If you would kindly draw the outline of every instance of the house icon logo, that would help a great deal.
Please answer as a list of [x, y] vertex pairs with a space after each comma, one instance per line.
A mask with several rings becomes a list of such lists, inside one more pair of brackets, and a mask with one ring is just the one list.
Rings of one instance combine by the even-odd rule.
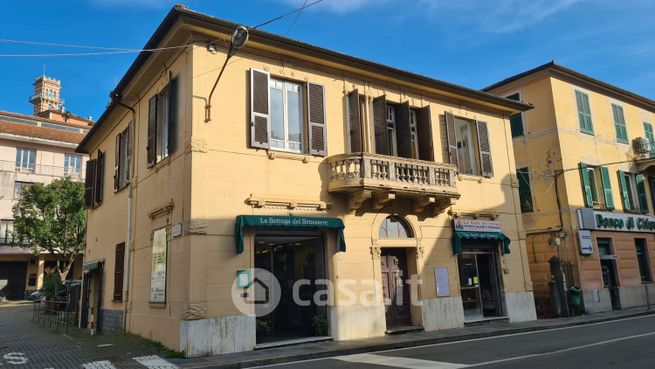
[[237, 308], [245, 315], [259, 317], [267, 315], [273, 311], [279, 303], [281, 290], [279, 282], [273, 274], [266, 270], [257, 268], [239, 271], [232, 285], [231, 293], [233, 302]]

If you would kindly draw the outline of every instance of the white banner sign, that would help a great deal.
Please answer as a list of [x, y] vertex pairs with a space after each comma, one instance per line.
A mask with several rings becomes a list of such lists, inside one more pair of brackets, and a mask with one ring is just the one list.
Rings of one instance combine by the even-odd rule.
[[479, 232], [486, 232], [501, 233], [501, 222], [499, 221], [482, 220], [470, 219], [454, 219], [454, 226], [456, 231]]
[[166, 283], [167, 261], [167, 233], [165, 227], [154, 232], [153, 238], [152, 255], [152, 267], [150, 293], [150, 302], [157, 303], [166, 303]]
[[655, 217], [646, 215], [626, 213], [619, 213], [599, 211], [595, 211], [592, 209], [578, 209], [579, 224], [582, 229], [615, 231], [632, 232], [646, 232], [651, 233], [655, 232]]
[[580, 253], [583, 255], [589, 255], [593, 254], [593, 244], [592, 240], [591, 231], [587, 230], [579, 230], [578, 233], [580, 248]]

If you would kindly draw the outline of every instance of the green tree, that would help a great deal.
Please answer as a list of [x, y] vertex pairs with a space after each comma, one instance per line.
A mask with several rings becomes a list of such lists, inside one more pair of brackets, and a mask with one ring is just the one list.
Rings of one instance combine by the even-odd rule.
[[85, 249], [86, 215], [84, 204], [84, 184], [72, 181], [68, 177], [56, 180], [46, 185], [36, 183], [22, 190], [21, 197], [13, 207], [14, 222], [13, 237], [15, 244], [29, 243], [35, 255], [46, 253], [57, 256], [57, 270], [64, 280], [67, 276], [75, 257]]

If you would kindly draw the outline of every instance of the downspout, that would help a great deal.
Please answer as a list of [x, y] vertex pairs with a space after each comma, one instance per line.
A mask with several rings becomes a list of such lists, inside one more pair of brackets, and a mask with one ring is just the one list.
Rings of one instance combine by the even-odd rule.
[[127, 320], [129, 296], [129, 279], [131, 247], [132, 242], [131, 239], [132, 229], [131, 225], [132, 219], [132, 200], [134, 169], [134, 142], [137, 142], [134, 138], [136, 120], [137, 116], [136, 111], [133, 107], [127, 105], [120, 100], [121, 98], [120, 94], [116, 93], [112, 93], [111, 97], [117, 104], [124, 107], [132, 112], [132, 119], [128, 127], [130, 140], [130, 155], [131, 159], [130, 177], [127, 204], [127, 221], [126, 238], [124, 254], [123, 281], [123, 289], [122, 293], [123, 297], [123, 316], [122, 329], [125, 331], [127, 327]]

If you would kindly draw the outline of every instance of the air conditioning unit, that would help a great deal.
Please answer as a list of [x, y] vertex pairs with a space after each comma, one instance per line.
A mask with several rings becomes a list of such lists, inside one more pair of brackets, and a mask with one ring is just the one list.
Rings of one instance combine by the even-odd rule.
[[647, 158], [651, 156], [653, 151], [652, 146], [654, 144], [647, 139], [643, 137], [639, 137], [632, 140], [632, 147], [634, 152], [637, 159], [643, 159]]

